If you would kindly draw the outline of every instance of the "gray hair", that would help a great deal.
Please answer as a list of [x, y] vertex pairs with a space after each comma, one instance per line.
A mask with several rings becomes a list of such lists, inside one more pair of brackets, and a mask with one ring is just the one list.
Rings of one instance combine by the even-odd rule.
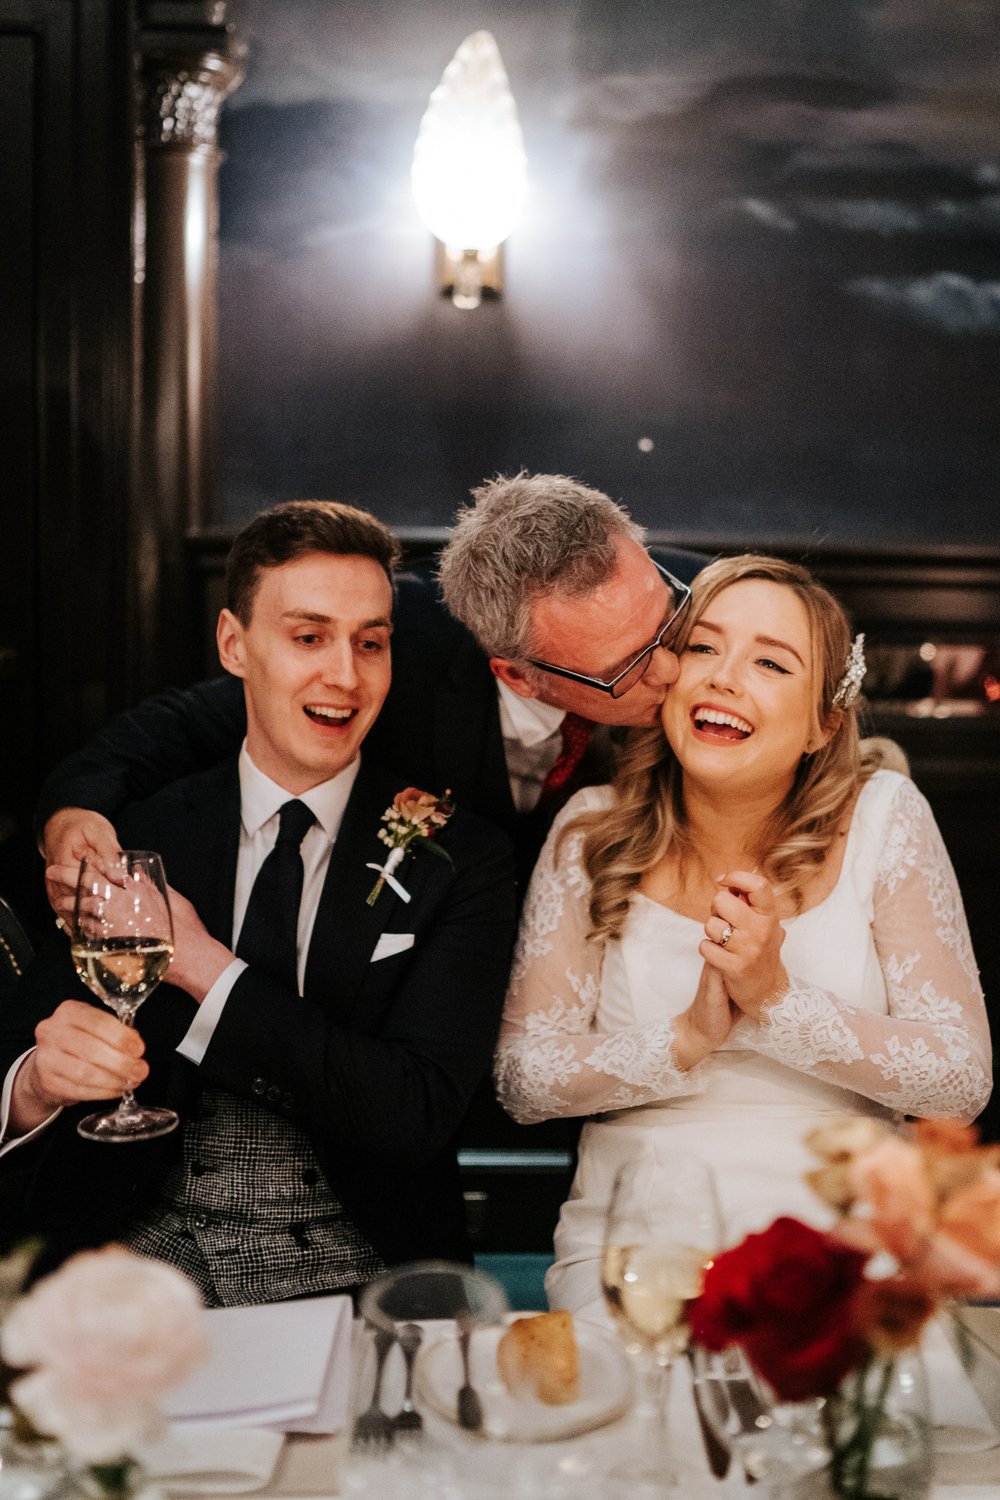
[[449, 611], [467, 627], [488, 655], [520, 660], [533, 654], [530, 614], [533, 601], [541, 594], [553, 591], [572, 597], [587, 595], [606, 581], [615, 567], [617, 546], [624, 537], [642, 542], [644, 533], [624, 508], [604, 494], [562, 475], [529, 475], [523, 472], [512, 478], [498, 477], [473, 490], [474, 504], [460, 513], [439, 561], [439, 579]]

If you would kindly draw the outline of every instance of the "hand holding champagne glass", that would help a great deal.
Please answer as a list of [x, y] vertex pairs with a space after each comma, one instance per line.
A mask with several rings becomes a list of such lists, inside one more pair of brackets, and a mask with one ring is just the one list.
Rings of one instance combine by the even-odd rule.
[[660, 1162], [647, 1157], [624, 1165], [616, 1175], [607, 1211], [602, 1259], [602, 1290], [628, 1350], [639, 1360], [645, 1387], [645, 1418], [651, 1429], [649, 1443], [642, 1443], [640, 1457], [615, 1471], [615, 1476], [643, 1494], [667, 1495], [679, 1493], [671, 1469], [667, 1438], [667, 1410], [670, 1368], [675, 1356], [687, 1346], [687, 1308], [700, 1292], [704, 1271], [721, 1243], [721, 1224], [713, 1178], [707, 1166], [690, 1156]]
[[[85, 860], [81, 863], [76, 894], [71, 942], [72, 959], [82, 981], [112, 1010], [124, 1026], [133, 1026], [137, 1009], [162, 980], [173, 954], [173, 929], [163, 864], [158, 854], [139, 851], [122, 851], [118, 863], [105, 868]], [[90, 1115], [78, 1124], [78, 1132], [88, 1139], [116, 1142], [148, 1139], [171, 1131], [180, 1123], [175, 1111], [138, 1105], [130, 1089], [126, 1090], [115, 1112]]]

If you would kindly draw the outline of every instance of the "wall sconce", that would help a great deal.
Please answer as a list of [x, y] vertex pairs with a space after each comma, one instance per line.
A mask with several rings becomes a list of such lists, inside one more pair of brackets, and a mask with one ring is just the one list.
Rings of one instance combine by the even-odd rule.
[[432, 94], [420, 127], [414, 151], [411, 179], [418, 210], [437, 242], [436, 273], [441, 292], [450, 293], [455, 306], [466, 310], [478, 306], [484, 293], [497, 297], [502, 289], [502, 245], [519, 215], [526, 189], [526, 163], [517, 111], [497, 45], [489, 31], [478, 31], [463, 40]]

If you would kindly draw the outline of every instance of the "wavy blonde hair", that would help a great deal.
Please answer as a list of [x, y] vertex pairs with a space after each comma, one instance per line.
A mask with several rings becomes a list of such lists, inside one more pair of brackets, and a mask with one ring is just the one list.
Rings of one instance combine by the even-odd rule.
[[[716, 596], [735, 583], [756, 578], [790, 588], [802, 602], [809, 621], [816, 691], [814, 727], [835, 727], [832, 737], [818, 751], [801, 758], [790, 793], [760, 829], [754, 850], [760, 871], [799, 907], [807, 884], [823, 863], [844, 816], [864, 781], [886, 760], [884, 750], [861, 746], [856, 706], [835, 710], [833, 698], [843, 677], [852, 642], [852, 629], [841, 603], [801, 565], [750, 553], [710, 563], [695, 579], [690, 610], [675, 647], [683, 652], [692, 628]], [[671, 753], [661, 728], [629, 731], [613, 779], [611, 808], [582, 815], [565, 830], [584, 831], [583, 862], [592, 883], [590, 907], [591, 938], [619, 938], [633, 897], [644, 873], [672, 849], [684, 859], [694, 852], [685, 815], [681, 767]]]

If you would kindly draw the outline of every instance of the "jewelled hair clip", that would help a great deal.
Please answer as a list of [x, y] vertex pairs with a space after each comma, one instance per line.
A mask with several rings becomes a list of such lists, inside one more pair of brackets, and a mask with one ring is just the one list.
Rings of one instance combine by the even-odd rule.
[[863, 649], [865, 637], [863, 633], [859, 633], [855, 638], [846, 662], [846, 670], [833, 696], [832, 707], [839, 709], [845, 709], [850, 707], [858, 697], [867, 668]]

